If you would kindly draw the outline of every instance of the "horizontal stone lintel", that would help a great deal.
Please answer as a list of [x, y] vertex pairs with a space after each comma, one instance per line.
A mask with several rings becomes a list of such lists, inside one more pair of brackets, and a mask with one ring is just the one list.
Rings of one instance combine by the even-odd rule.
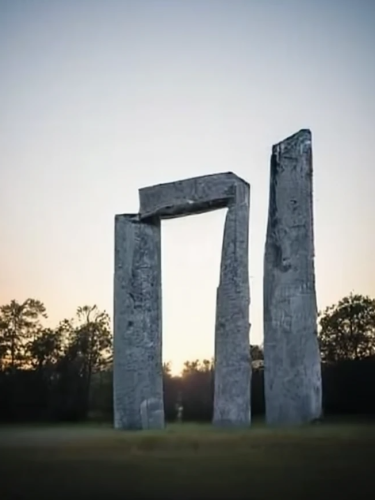
[[140, 219], [146, 219], [155, 216], [165, 219], [174, 218], [197, 214], [228, 207], [235, 197], [236, 193], [236, 186], [240, 183], [249, 184], [232, 172], [228, 172], [191, 178], [175, 182], [166, 183], [139, 189], [140, 208], [139, 213]]
[[145, 218], [141, 218], [140, 214], [138, 213], [124, 213], [122, 214], [116, 214], [115, 217], [115, 224], [117, 221], [118, 223], [121, 218], [125, 218], [128, 222], [136, 224], [138, 224], [142, 222], [146, 224], [159, 224], [160, 222], [160, 218], [156, 216], [152, 216], [147, 218], [147, 221]]

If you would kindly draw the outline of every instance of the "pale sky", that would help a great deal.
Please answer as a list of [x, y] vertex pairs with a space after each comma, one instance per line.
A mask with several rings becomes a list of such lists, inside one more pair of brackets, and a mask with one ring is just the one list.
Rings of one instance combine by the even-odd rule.
[[[375, 296], [375, 167], [372, 147], [375, 141], [375, 2], [371, 0], [45, 0], [0, 0], [0, 304], [32, 297], [44, 301], [52, 324], [73, 315], [78, 305], [95, 304], [112, 314], [113, 286], [114, 214], [138, 211], [138, 187], [230, 170], [251, 183], [250, 238], [251, 314], [251, 343], [262, 343], [263, 261], [269, 190], [269, 159], [272, 145], [300, 129], [311, 128], [313, 137], [317, 294], [319, 308], [330, 305], [352, 291]], [[225, 210], [202, 215], [162, 222], [164, 361], [172, 360], [176, 371], [185, 359], [213, 357], [215, 304]]]

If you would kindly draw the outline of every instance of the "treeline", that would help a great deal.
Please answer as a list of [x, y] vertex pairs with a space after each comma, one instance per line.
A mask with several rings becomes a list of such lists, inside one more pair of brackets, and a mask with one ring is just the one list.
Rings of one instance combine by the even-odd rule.
[[63, 320], [55, 329], [45, 328], [42, 322], [47, 316], [44, 304], [37, 300], [29, 299], [21, 304], [14, 300], [0, 308], [0, 419], [5, 420], [79, 420], [87, 418], [93, 403], [99, 397], [103, 406], [108, 405], [106, 411], [110, 411], [111, 395], [108, 389], [99, 395], [97, 390], [102, 388], [102, 381], [109, 380], [109, 373], [111, 362], [112, 340], [109, 315], [94, 306], [79, 307], [74, 318]]
[[[54, 329], [44, 327], [43, 322], [47, 316], [45, 306], [39, 300], [29, 299], [22, 303], [15, 301], [0, 307], [0, 421], [75, 421], [88, 419], [111, 420], [113, 411], [112, 358], [112, 337], [109, 315], [95, 306], [78, 307], [74, 318], [64, 320]], [[322, 359], [324, 412], [346, 414], [350, 413], [375, 415], [375, 300], [359, 295], [350, 295], [319, 314], [319, 337]], [[214, 365], [210, 360], [198, 361], [186, 361], [181, 377], [172, 377], [168, 364], [164, 365], [164, 392], [166, 416], [168, 420], [175, 420], [178, 406], [183, 406], [183, 420], [207, 421], [211, 420], [213, 409]], [[254, 415], [263, 415], [264, 409], [263, 351], [261, 346], [251, 346], [252, 368], [252, 410]]]

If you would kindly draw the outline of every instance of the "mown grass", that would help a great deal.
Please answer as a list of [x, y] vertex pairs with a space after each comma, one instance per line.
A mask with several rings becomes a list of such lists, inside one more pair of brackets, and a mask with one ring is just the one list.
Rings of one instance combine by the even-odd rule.
[[0, 432], [1, 463], [0, 468], [0, 498], [5, 500], [16, 498], [67, 498], [72, 497], [91, 498], [210, 499], [249, 498], [254, 500], [279, 498], [320, 499], [333, 495], [343, 498], [370, 498], [375, 495], [375, 424], [363, 421], [326, 423], [292, 429], [274, 429], [258, 424], [247, 430], [219, 430], [207, 425], [171, 425], [163, 432], [138, 432], [134, 433], [114, 431], [108, 426], [72, 426], [3, 428]]

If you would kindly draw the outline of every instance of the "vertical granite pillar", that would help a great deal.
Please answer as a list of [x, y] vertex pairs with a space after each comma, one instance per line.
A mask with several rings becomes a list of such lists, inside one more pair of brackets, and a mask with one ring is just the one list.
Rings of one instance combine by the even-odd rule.
[[163, 387], [162, 382], [162, 342], [161, 331], [162, 327], [161, 308], [161, 254], [160, 221], [157, 217], [141, 221], [138, 215], [116, 215], [115, 220], [115, 256], [114, 289], [114, 423], [115, 429], [158, 429], [164, 427]]
[[251, 420], [250, 397], [251, 368], [249, 343], [249, 306], [250, 302], [248, 256], [249, 207], [250, 189], [247, 183], [241, 182], [234, 185], [235, 195], [229, 204], [225, 223], [220, 274], [220, 282], [217, 291], [217, 303], [215, 337], [215, 371], [213, 424], [220, 426], [248, 426]]
[[311, 134], [310, 130], [303, 130], [273, 146], [271, 160], [270, 193], [264, 264], [264, 349], [266, 420], [271, 424], [297, 424], [311, 421], [321, 416], [322, 396], [321, 365], [317, 334], [317, 314], [314, 261], [313, 207], [312, 198], [312, 157]]

